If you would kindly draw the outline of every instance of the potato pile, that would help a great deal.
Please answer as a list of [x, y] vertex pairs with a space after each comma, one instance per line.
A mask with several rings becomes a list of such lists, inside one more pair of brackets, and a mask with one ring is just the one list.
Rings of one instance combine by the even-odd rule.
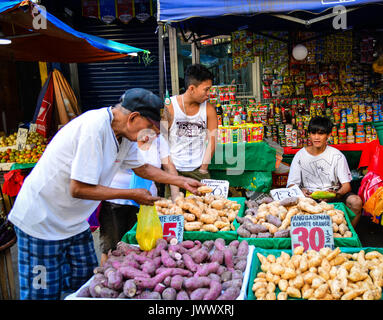
[[[342, 253], [338, 247], [333, 250], [329, 248], [322, 248], [319, 252], [312, 250], [304, 251], [302, 246], [295, 248], [292, 256], [283, 251], [277, 259], [274, 255], [265, 256], [260, 253], [256, 253], [261, 263], [261, 271], [257, 275], [252, 285], [252, 289], [257, 299], [268, 300], [285, 300], [289, 297], [316, 300], [381, 300], [383, 281], [383, 255], [377, 251], [372, 251], [367, 253], [363, 250], [353, 254]], [[277, 287], [280, 292], [276, 295], [275, 291]]]
[[319, 203], [310, 198], [299, 198], [293, 197], [278, 201], [274, 201], [270, 198], [265, 198], [259, 202], [252, 200], [246, 201], [247, 209], [244, 217], [236, 217], [241, 226], [236, 230], [240, 237], [245, 238], [279, 238], [290, 237], [290, 228], [291, 218], [295, 215], [318, 214], [327, 214], [331, 216], [334, 234], [334, 238], [341, 237], [352, 237], [352, 233], [349, 229], [343, 211], [334, 208], [334, 204], [329, 204], [323, 201]]
[[164, 199], [156, 201], [155, 204], [156, 209], [159, 215], [169, 215], [176, 214], [183, 215], [185, 219], [184, 230], [189, 231], [207, 231], [211, 232], [235, 230], [233, 223], [240, 209], [241, 205], [234, 201], [229, 200], [223, 197], [208, 195], [201, 196], [191, 195], [185, 198], [182, 192], [180, 195], [174, 202], [169, 199]]
[[176, 238], [170, 240], [158, 239], [155, 248], [147, 252], [141, 251], [138, 247], [121, 242], [117, 244], [117, 249], [111, 252], [107, 260], [102, 267], [97, 267], [94, 271], [95, 275], [87, 286], [83, 286], [75, 296], [80, 297], [134, 299], [194, 300], [235, 300], [239, 295], [242, 287], [244, 272], [247, 265], [247, 257], [249, 253], [249, 246], [247, 242], [235, 240], [226, 245], [224, 239], [208, 240], [203, 242], [187, 240], [177, 243]]

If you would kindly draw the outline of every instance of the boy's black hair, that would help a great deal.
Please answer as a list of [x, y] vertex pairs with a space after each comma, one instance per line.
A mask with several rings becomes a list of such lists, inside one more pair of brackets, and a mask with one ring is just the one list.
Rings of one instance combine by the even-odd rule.
[[328, 117], [322, 117], [318, 116], [313, 118], [312, 118], [309, 123], [308, 130], [309, 133], [316, 134], [314, 133], [330, 134], [332, 130], [333, 125], [331, 121]]
[[197, 86], [204, 81], [209, 80], [214, 80], [214, 77], [212, 73], [204, 66], [200, 64], [194, 64], [188, 66], [185, 72], [185, 89], [187, 90], [190, 85], [195, 85]]

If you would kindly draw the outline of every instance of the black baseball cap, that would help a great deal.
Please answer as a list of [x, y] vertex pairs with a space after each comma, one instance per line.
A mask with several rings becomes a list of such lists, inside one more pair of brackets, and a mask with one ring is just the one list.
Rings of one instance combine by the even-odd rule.
[[159, 130], [160, 126], [160, 120], [161, 116], [160, 111], [163, 106], [163, 103], [159, 97], [150, 91], [142, 88], [127, 89], [120, 99], [120, 104], [125, 108], [133, 112], [138, 112], [145, 117], [155, 125]]

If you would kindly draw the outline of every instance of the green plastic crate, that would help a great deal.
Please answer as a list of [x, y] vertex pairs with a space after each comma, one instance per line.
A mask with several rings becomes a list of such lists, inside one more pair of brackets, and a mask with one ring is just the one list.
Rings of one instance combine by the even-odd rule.
[[[248, 285], [247, 300], [256, 300], [256, 298], [252, 289], [253, 284], [256, 277], [258, 273], [262, 271], [261, 266], [260, 260], [258, 258], [257, 253], [263, 254], [266, 258], [270, 254], [276, 257], [280, 256], [282, 252], [287, 252], [291, 257], [292, 253], [292, 249], [284, 249], [280, 250], [276, 249], [269, 249], [255, 248], [254, 253], [253, 251], [253, 256]], [[349, 253], [353, 254], [363, 250], [367, 253], [373, 251], [377, 251], [383, 254], [383, 248], [365, 247], [359, 248], [341, 247], [340, 250], [345, 253]], [[277, 286], [275, 293], [277, 296], [280, 291]], [[289, 296], [288, 300], [302, 300], [304, 299], [290, 298]], [[383, 293], [381, 299], [383, 299]]]
[[[351, 224], [351, 220], [356, 215], [343, 203], [333, 203], [335, 208], [341, 210], [345, 213], [345, 218], [347, 222], [348, 227], [352, 233], [352, 237], [346, 238], [334, 238], [334, 243], [335, 247], [361, 247], [362, 245], [358, 236]], [[239, 241], [245, 240], [251, 245], [267, 249], [291, 249], [291, 238], [244, 238], [237, 236]], [[239, 226], [239, 222], [235, 224], [237, 230]], [[241, 217], [245, 214], [243, 210], [243, 215], [238, 215]]]

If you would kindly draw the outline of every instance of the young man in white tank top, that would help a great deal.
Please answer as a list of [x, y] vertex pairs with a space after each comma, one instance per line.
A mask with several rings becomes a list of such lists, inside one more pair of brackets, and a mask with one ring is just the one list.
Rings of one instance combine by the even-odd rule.
[[[160, 129], [165, 131], [169, 141], [170, 155], [179, 174], [184, 176], [191, 177], [198, 180], [210, 178], [208, 167], [215, 151], [216, 143], [216, 135], [218, 124], [216, 111], [212, 104], [207, 102], [209, 90], [213, 83], [213, 75], [207, 68], [199, 64], [195, 64], [188, 67], [185, 73], [185, 85], [186, 91], [184, 94], [171, 97], [171, 104], [164, 108], [163, 124], [166, 124]], [[166, 191], [165, 196], [170, 195]]]

